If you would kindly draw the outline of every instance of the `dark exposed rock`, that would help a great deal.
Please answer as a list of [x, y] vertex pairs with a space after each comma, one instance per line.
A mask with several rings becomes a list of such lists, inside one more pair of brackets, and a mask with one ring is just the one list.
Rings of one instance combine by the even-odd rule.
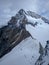
[[20, 9], [18, 13], [21, 15], [23, 15], [27, 13], [22, 9]]
[[[48, 62], [47, 61], [48, 61], [47, 59], [46, 61], [47, 57], [49, 59], [49, 44], [49, 40], [48, 40], [46, 45], [43, 51], [45, 52], [42, 54], [41, 53], [35, 64], [36, 65], [44, 65], [46, 64], [43, 64], [47, 62], [47, 64], [48, 65]], [[46, 58], [45, 60], [45, 58], [46, 56]]]
[[44, 22], [49, 24], [49, 20], [43, 17], [40, 18], [44, 21]]
[[[17, 18], [17, 16], [13, 16], [13, 17], [11, 17], [11, 20], [9, 21], [7, 26], [4, 26], [4, 27], [0, 28], [0, 58], [3, 57], [6, 53], [10, 52], [12, 49], [13, 48], [17, 45], [24, 39], [30, 36], [30, 34], [25, 30], [25, 23], [27, 21], [25, 17], [23, 18], [21, 17], [21, 14], [20, 14], [20, 17], [21, 17], [19, 23]], [[19, 24], [19, 26], [17, 26], [17, 22]], [[18, 12], [21, 13], [21, 11]], [[19, 17], [18, 17], [19, 18]], [[22, 19], [21, 19], [22, 18]]]
[[18, 28], [14, 28], [14, 29], [9, 27], [9, 26], [5, 27], [4, 27], [0, 29], [0, 58], [11, 50], [12, 50], [12, 48], [18, 44], [24, 39], [30, 36], [30, 34], [24, 29], [22, 29], [22, 30]]
[[39, 52], [42, 56], [44, 53], [44, 49], [41, 44], [40, 42], [39, 45], [40, 49], [39, 47]]

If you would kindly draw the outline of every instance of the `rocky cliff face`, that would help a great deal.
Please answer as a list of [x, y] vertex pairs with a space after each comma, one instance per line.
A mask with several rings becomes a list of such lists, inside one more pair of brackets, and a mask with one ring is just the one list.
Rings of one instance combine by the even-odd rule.
[[[22, 12], [20, 11], [18, 14], [16, 14], [16, 16], [13, 16], [10, 21], [8, 22], [8, 25], [1, 28], [0, 28], [0, 58], [3, 56], [7, 53], [12, 50], [13, 47], [15, 47], [17, 44], [19, 44], [22, 40], [28, 37], [31, 35], [29, 34], [30, 33], [25, 30], [25, 24], [24, 25], [22, 24], [20, 25], [19, 21], [18, 20], [21, 19], [20, 22], [23, 21], [23, 22], [26, 22], [26, 20], [25, 20], [25, 16], [20, 14]], [[24, 16], [24, 18], [22, 18]], [[22, 19], [24, 19], [22, 20]], [[22, 17], [21, 16], [22, 16]], [[20, 18], [19, 18], [20, 17]]]

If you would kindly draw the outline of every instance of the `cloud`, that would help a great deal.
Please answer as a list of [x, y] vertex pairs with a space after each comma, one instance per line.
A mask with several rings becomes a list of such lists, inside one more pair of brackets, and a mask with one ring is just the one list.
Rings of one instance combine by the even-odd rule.
[[49, 19], [49, 0], [38, 0], [37, 4], [38, 10], [38, 12], [37, 13]]
[[37, 4], [36, 0], [20, 0], [22, 1], [18, 0], [0, 0], [0, 14], [1, 12], [0, 19], [1, 23], [3, 21], [1, 20], [7, 21], [7, 18], [8, 20], [11, 16], [15, 15], [18, 10], [22, 8], [26, 10], [30, 10], [37, 11], [37, 9], [36, 2]]
[[22, 1], [18, 0], [0, 0], [0, 22], [3, 22], [4, 20], [4, 22], [9, 20], [11, 16], [15, 15], [19, 9], [23, 8], [25, 10], [30, 10], [35, 12], [43, 16], [44, 16], [49, 19], [49, 0], [20, 0]]

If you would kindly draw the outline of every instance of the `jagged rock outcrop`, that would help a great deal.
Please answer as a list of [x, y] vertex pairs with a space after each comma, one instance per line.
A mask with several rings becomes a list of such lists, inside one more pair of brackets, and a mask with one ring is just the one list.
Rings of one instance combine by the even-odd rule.
[[39, 52], [42, 56], [44, 53], [44, 49], [41, 44], [40, 42], [39, 45]]
[[46, 45], [43, 51], [45, 53], [41, 54], [40, 55], [38, 59], [35, 64], [36, 65], [49, 65], [49, 40], [48, 40]]

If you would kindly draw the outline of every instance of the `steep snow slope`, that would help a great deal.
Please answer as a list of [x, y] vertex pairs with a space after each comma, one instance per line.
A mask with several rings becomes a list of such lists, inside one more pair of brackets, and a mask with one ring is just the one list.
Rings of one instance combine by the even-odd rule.
[[49, 24], [45, 23], [44, 22], [41, 18], [37, 19], [33, 18], [29, 16], [27, 16], [28, 20], [28, 22], [34, 23], [37, 22], [38, 24], [34, 27], [29, 24], [30, 25], [26, 25], [26, 30], [35, 38], [40, 42], [41, 42], [41, 43], [43, 46], [44, 48], [46, 44], [47, 39], [48, 41], [49, 39]]
[[38, 41], [33, 39], [30, 37], [24, 40], [17, 46], [9, 53], [6, 55], [1, 59], [0, 60], [0, 65], [34, 65], [40, 54], [39, 53], [39, 43], [38, 45], [39, 42]]

